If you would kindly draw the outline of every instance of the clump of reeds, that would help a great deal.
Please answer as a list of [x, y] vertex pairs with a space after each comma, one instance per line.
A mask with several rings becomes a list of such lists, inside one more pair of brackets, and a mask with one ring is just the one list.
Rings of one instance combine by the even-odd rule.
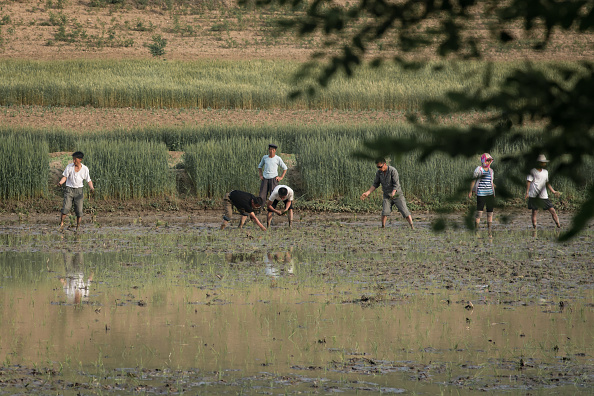
[[3, 137], [0, 146], [0, 196], [4, 199], [15, 199], [19, 200], [27, 198], [34, 198], [44, 196], [48, 190], [49, 154], [47, 142], [37, 139], [25, 134], [12, 134]]
[[186, 171], [194, 183], [196, 194], [201, 197], [216, 198], [222, 197], [225, 193], [234, 190], [242, 190], [256, 194], [259, 188], [258, 165], [260, 160], [267, 152], [269, 140], [261, 139], [250, 139], [243, 137], [215, 139], [198, 144], [188, 145], [185, 149], [184, 162]]
[[96, 141], [83, 140], [78, 143], [77, 148], [85, 153], [84, 163], [89, 167], [96, 191], [96, 197], [101, 198], [131, 199], [138, 198], [161, 197], [175, 193], [175, 177], [170, 172], [167, 160], [168, 154], [166, 146], [160, 143], [133, 141], [114, 141], [105, 139]]

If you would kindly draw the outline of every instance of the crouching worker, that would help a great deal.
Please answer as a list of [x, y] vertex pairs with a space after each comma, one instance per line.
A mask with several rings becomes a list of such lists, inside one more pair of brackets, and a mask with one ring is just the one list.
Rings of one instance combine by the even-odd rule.
[[[292, 227], [293, 213], [293, 207], [294, 191], [289, 187], [285, 185], [278, 185], [272, 192], [267, 203], [268, 212], [267, 215], [267, 227], [270, 227], [273, 214], [274, 213], [280, 216], [285, 215], [283, 214], [288, 213], [288, 221], [289, 227]], [[284, 202], [284, 208], [282, 211], [277, 209], [276, 208], [280, 200]]]
[[242, 216], [239, 224], [239, 228], [242, 228], [248, 216], [265, 232], [267, 228], [263, 226], [256, 216], [254, 212], [262, 206], [264, 200], [260, 197], [257, 197], [249, 193], [237, 190], [233, 190], [225, 195], [224, 200], [224, 209], [223, 222], [220, 228], [224, 229], [230, 221], [232, 215], [233, 207], [234, 205]]
[[63, 207], [61, 211], [60, 228], [62, 230], [64, 226], [64, 220], [69, 213], [73, 205], [77, 219], [76, 224], [76, 230], [78, 231], [83, 213], [83, 181], [87, 182], [91, 191], [94, 192], [94, 187], [90, 176], [88, 167], [81, 163], [84, 156], [83, 152], [77, 151], [72, 154], [73, 163], [67, 165], [58, 184], [58, 188], [66, 184], [64, 194]]

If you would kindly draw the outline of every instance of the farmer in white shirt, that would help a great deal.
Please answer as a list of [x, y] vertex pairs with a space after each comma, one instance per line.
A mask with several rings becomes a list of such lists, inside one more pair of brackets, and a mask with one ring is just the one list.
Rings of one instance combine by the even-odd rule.
[[[267, 215], [267, 227], [270, 227], [272, 217], [274, 212], [275, 213], [280, 216], [281, 216], [288, 212], [288, 223], [289, 227], [292, 227], [293, 213], [293, 209], [294, 191], [289, 187], [285, 185], [278, 185], [271, 194], [267, 203], [268, 212]], [[275, 208], [280, 201], [284, 201], [284, 208], [282, 211]]]
[[552, 202], [548, 199], [547, 188], [555, 195], [558, 196], [562, 193], [555, 191], [549, 181], [548, 171], [545, 169], [549, 160], [546, 159], [545, 155], [542, 154], [537, 157], [537, 167], [531, 170], [527, 178], [527, 187], [525, 196], [528, 200], [528, 208], [532, 210], [532, 224], [535, 229], [537, 225], [537, 211], [542, 208], [549, 211], [557, 227], [561, 227], [560, 223]]
[[84, 156], [83, 152], [77, 151], [72, 154], [73, 163], [68, 164], [64, 171], [61, 179], [58, 183], [59, 188], [65, 184], [63, 207], [61, 213], [60, 229], [63, 229], [65, 217], [69, 214], [74, 202], [74, 208], [77, 219], [76, 230], [78, 231], [83, 213], [83, 182], [87, 181], [91, 191], [94, 192], [94, 187], [90, 176], [88, 167], [82, 164], [82, 160]]
[[[264, 156], [261, 160], [258, 166], [259, 170], [259, 176], [261, 180], [259, 195], [266, 202], [268, 194], [272, 192], [277, 187], [279, 183], [285, 176], [288, 168], [280, 157], [276, 155], [277, 146], [273, 144], [269, 144], [269, 154]], [[279, 178], [278, 174], [278, 169], [279, 165], [283, 169], [283, 173]]]

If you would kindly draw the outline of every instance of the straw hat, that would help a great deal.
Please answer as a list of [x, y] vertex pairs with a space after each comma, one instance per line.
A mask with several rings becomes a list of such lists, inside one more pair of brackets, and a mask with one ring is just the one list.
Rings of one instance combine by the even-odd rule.
[[548, 163], [550, 161], [548, 160], [547, 160], [545, 155], [543, 154], [541, 154], [537, 157], [536, 162], [542, 163], [540, 162], [544, 163]]

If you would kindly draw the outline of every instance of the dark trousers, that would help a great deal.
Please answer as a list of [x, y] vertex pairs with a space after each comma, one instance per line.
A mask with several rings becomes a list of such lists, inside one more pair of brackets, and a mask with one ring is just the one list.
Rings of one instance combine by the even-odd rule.
[[264, 201], [266, 204], [267, 198], [278, 185], [278, 182], [275, 177], [270, 179], [264, 179], [261, 181], [260, 192], [259, 190], [259, 195]]

